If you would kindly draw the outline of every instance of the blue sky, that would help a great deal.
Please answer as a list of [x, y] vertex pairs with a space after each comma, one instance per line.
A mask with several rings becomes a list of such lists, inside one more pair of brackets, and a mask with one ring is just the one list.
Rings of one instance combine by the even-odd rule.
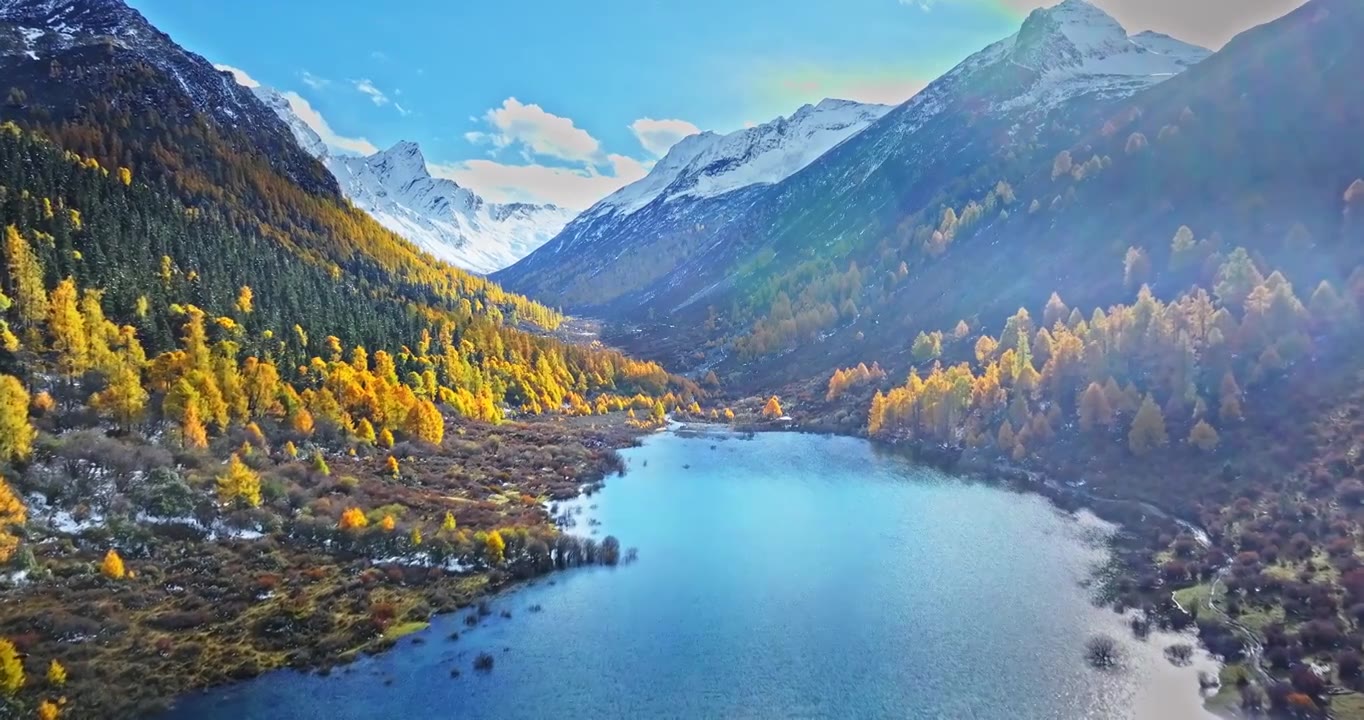
[[[290, 95], [303, 116], [337, 149], [360, 152], [406, 139], [419, 141], [435, 174], [451, 177], [494, 200], [552, 201], [579, 208], [644, 173], [673, 141], [698, 128], [724, 132], [766, 121], [828, 96], [897, 104], [976, 49], [1014, 32], [1028, 9], [1044, 3], [1027, 0], [577, 0], [409, 0], [381, 3], [357, 0], [130, 0], [148, 19], [186, 47]], [[1216, 2], [1283, 4], [1294, 0], [1205, 0]], [[1120, 6], [1137, 0], [1104, 0], [1099, 4]]]

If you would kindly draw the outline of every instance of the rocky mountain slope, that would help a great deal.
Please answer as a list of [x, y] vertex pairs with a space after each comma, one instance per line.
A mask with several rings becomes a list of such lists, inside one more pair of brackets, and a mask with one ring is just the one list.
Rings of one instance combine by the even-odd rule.
[[[588, 211], [538, 253], [498, 276], [509, 286], [564, 305], [615, 317], [665, 314], [733, 284], [751, 260], [766, 265], [763, 249], [780, 255], [779, 247], [808, 242], [825, 246], [872, 242], [950, 186], [997, 157], [1012, 153], [1014, 163], [1034, 144], [1057, 142], [1055, 125], [1102, 107], [1172, 77], [1207, 55], [1207, 51], [1152, 32], [1131, 36], [1113, 18], [1083, 0], [1067, 0], [1060, 5], [1032, 13], [1015, 34], [976, 53], [906, 103], [891, 110], [862, 113], [866, 129], [849, 125], [849, 132], [807, 166], [776, 183], [750, 186], [724, 203], [662, 203], [654, 213], [622, 213], [637, 206], [636, 197], [650, 201], [670, 185], [647, 178]], [[692, 147], [684, 141], [674, 151], [685, 156]], [[579, 279], [567, 284], [557, 280], [567, 274]]]
[[[150, 84], [143, 92], [124, 95], [124, 112], [149, 110], [173, 115], [184, 121], [196, 113], [203, 114], [260, 150], [277, 170], [310, 190], [334, 193], [337, 186], [294, 141], [290, 131], [247, 90], [216, 69], [204, 58], [182, 48], [125, 3], [102, 0], [0, 0], [0, 64], [12, 81], [43, 74], [55, 88], [52, 97], [94, 94], [105, 75], [99, 68], [84, 69], [86, 65], [129, 68], [143, 64], [170, 79], [174, 95]], [[24, 98], [12, 94], [8, 99], [11, 105], [24, 106]]]
[[[1050, 63], [1045, 74], [1013, 64], [1019, 53], [1036, 58], [1034, 43], [1070, 49], [1079, 35], [1039, 11], [1024, 24], [1049, 33], [1023, 32], [972, 57], [920, 95], [752, 203], [743, 218], [717, 230], [704, 253], [643, 291], [597, 308], [620, 322], [614, 340], [627, 347], [718, 371], [722, 378], [770, 387], [866, 360], [899, 372], [912, 364], [910, 343], [919, 331], [950, 331], [963, 319], [970, 328], [996, 326], [1021, 306], [1037, 310], [1053, 290], [1072, 306], [1092, 307], [1130, 301], [1142, 281], [1166, 297], [1199, 280], [1237, 245], [1249, 248], [1263, 267], [1281, 269], [1297, 288], [1311, 288], [1324, 278], [1340, 289], [1360, 259], [1361, 210], [1347, 208], [1347, 191], [1364, 167], [1353, 118], [1364, 116], [1364, 96], [1348, 90], [1354, 70], [1364, 65], [1364, 48], [1351, 39], [1364, 28], [1364, 6], [1345, 0], [1314, 0], [1278, 21], [1243, 33], [1217, 53], [1177, 75], [1100, 77], [1068, 71], [1095, 61]], [[1196, 243], [1177, 258], [1172, 239], [1183, 225], [1191, 228]], [[1182, 55], [1146, 37], [1146, 42], [1166, 49], [1165, 58], [1146, 58], [1155, 67]], [[1065, 17], [1098, 17], [1069, 0]], [[1022, 96], [1058, 98], [1057, 103], [1016, 104]], [[655, 322], [675, 327], [659, 342]]]
[[887, 106], [830, 99], [802, 107], [790, 116], [725, 135], [705, 132], [681, 139], [645, 178], [620, 190], [589, 208], [535, 255], [497, 275], [500, 282], [568, 304], [594, 304], [601, 299], [641, 287], [673, 269], [673, 259], [699, 251], [710, 230], [743, 216], [750, 202], [767, 188], [791, 176], [889, 111]]
[[576, 215], [575, 211], [547, 204], [491, 203], [451, 180], [432, 177], [419, 147], [412, 142], [399, 142], [391, 148], [366, 157], [332, 153], [314, 130], [297, 116], [285, 97], [271, 88], [259, 86], [253, 92], [287, 124], [301, 147], [326, 165], [336, 179], [344, 196], [385, 226], [438, 258], [473, 272], [488, 273], [507, 266], [531, 253], [554, 236]]

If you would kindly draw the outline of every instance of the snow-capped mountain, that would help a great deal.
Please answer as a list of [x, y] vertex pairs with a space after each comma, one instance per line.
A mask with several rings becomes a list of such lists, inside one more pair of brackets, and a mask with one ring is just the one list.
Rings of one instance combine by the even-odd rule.
[[401, 142], [386, 150], [367, 157], [336, 156], [327, 161], [347, 197], [381, 223], [444, 261], [475, 272], [488, 273], [510, 265], [544, 244], [572, 219], [576, 212], [552, 205], [516, 203], [502, 204], [485, 202], [480, 196], [448, 179], [431, 177], [417, 144]]
[[48, 72], [54, 59], [71, 71], [53, 80], [64, 83], [79, 83], [85, 78], [74, 69], [86, 61], [111, 65], [146, 63], [167, 76], [190, 104], [149, 86], [133, 100], [161, 113], [183, 113], [182, 121], [195, 112], [205, 114], [215, 122], [243, 133], [256, 148], [263, 149], [277, 169], [310, 190], [335, 193], [336, 188], [306, 155], [297, 148], [278, 118], [260, 105], [250, 91], [215, 69], [205, 58], [184, 49], [121, 0], [0, 0], [0, 71], [8, 73]]
[[[689, 136], [677, 142], [644, 178], [621, 189], [594, 205], [572, 222], [539, 255], [545, 257], [565, 252], [594, 254], [604, 260], [621, 257], [611, 247], [637, 245], [644, 246], [658, 238], [672, 236], [708, 222], [734, 217], [757, 192], [788, 178], [843, 141], [861, 131], [891, 110], [891, 106], [827, 99], [815, 105], [805, 105], [790, 116], [727, 134], [704, 132]], [[499, 279], [513, 284], [535, 268], [534, 264], [509, 268]], [[606, 246], [599, 254], [593, 247]]]
[[861, 130], [890, 110], [891, 106], [859, 103], [834, 99], [826, 99], [816, 105], [805, 105], [790, 116], [724, 135], [705, 132], [686, 137], [677, 143], [645, 178], [622, 189], [598, 203], [588, 214], [610, 212], [629, 215], [662, 196], [667, 202], [686, 197], [709, 198], [754, 185], [776, 183], [797, 172], [835, 145]]
[[253, 89], [257, 96], [285, 122], [302, 148], [323, 162], [335, 177], [343, 194], [377, 221], [443, 261], [475, 272], [489, 273], [509, 265], [531, 253], [555, 235], [577, 214], [573, 211], [555, 206], [518, 203], [501, 204], [485, 202], [480, 196], [448, 179], [432, 177], [419, 147], [413, 142], [400, 142], [388, 149], [366, 157], [332, 154], [316, 132], [295, 114], [286, 98], [273, 89], [262, 86]]
[[[1060, 5], [1031, 12], [1016, 33], [975, 53], [905, 103], [888, 111], [876, 107], [860, 113], [839, 133], [821, 134], [833, 141], [815, 146], [771, 180], [708, 199], [708, 183], [742, 175], [744, 161], [754, 156], [742, 150], [708, 163], [708, 148], [720, 146], [699, 136], [682, 141], [648, 178], [617, 193], [585, 212], [544, 248], [497, 276], [508, 288], [568, 307], [590, 308], [603, 314], [669, 313], [689, 304], [707, 305], [737, 283], [737, 276], [801, 246], [818, 257], [819, 248], [873, 242], [894, 232], [904, 217], [925, 208], [998, 155], [1066, 140], [1054, 129], [1092, 121], [1086, 116], [1174, 76], [1208, 56], [1208, 51], [1153, 32], [1131, 36], [1114, 18], [1084, 0], [1064, 0]], [[817, 118], [823, 109], [846, 115], [849, 105], [826, 102], [804, 112]], [[802, 112], [766, 131], [785, 137]], [[622, 265], [646, 261], [652, 272], [626, 272]]]

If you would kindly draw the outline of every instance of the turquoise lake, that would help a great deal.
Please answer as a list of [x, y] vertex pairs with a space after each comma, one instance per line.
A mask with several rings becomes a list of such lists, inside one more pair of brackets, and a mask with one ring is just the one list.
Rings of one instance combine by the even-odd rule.
[[[1176, 668], [1163, 658], [1164, 646], [1193, 638], [1155, 633], [1144, 641], [1133, 638], [1125, 618], [1092, 602], [1094, 573], [1108, 560], [1105, 539], [1114, 529], [1091, 515], [1062, 513], [1042, 498], [956, 479], [854, 439], [791, 434], [689, 436], [670, 431], [623, 452], [630, 469], [593, 496], [566, 504], [578, 534], [615, 535], [640, 554], [632, 565], [562, 572], [492, 600], [493, 614], [474, 630], [464, 627], [465, 612], [435, 618], [432, 627], [381, 656], [367, 657], [326, 677], [285, 671], [185, 699], [167, 717], [173, 720], [408, 718], [893, 718], [954, 719], [1205, 718], [1196, 672], [1217, 667], [1200, 649], [1193, 667]], [[1095, 670], [1085, 662], [1085, 643], [1100, 632], [1119, 639], [1124, 660], [1119, 670]], [[496, 656], [490, 673], [471, 669], [480, 651]]]

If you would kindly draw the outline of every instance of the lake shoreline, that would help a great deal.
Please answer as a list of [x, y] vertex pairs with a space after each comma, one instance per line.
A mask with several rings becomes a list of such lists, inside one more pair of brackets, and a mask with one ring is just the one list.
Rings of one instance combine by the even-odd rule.
[[[848, 433], [768, 425], [733, 425], [691, 421], [674, 422], [665, 427], [651, 430], [631, 428], [631, 432], [616, 436], [611, 449], [617, 451], [639, 445], [641, 440], [653, 435], [671, 433], [681, 437], [706, 438], [746, 437], [758, 433], [786, 432], [839, 437], [867, 441], [873, 447], [908, 457], [915, 465], [949, 471], [964, 478], [1001, 486], [1041, 497], [1058, 509], [1071, 513], [1082, 508], [1088, 508], [1105, 521], [1114, 523], [1120, 530], [1138, 522], [1147, 522], [1146, 518], [1134, 519], [1131, 515], [1096, 506], [1093, 500], [1103, 500], [1048, 479], [1040, 473], [1002, 463], [989, 463], [980, 458], [950, 458], [939, 453], [925, 453], [906, 444], [876, 441]], [[523, 578], [489, 578], [490, 572], [474, 574], [488, 579], [474, 593], [466, 595], [457, 605], [436, 610], [432, 616], [453, 615], [518, 593], [542, 583], [554, 584], [555, 572]], [[391, 637], [381, 637], [363, 647], [338, 655], [313, 656], [309, 661], [261, 668], [259, 674], [290, 668], [301, 672], [327, 675], [365, 655], [374, 655], [394, 650], [405, 633]], [[256, 675], [240, 677], [226, 677], [210, 683], [193, 685], [167, 698], [164, 710], [171, 710], [181, 701], [222, 687], [252, 680]], [[1144, 546], [1132, 543], [1133, 538], [1119, 531], [1107, 540], [1116, 567], [1128, 568], [1132, 556], [1123, 550], [1140, 551]], [[578, 494], [570, 498], [557, 498], [555, 502], [578, 502], [605, 486], [609, 471], [580, 485]], [[1110, 500], [1098, 504], [1107, 505], [1139, 502], [1134, 500]], [[1121, 611], [1125, 609], [1119, 604], [1105, 600], [1106, 606]], [[551, 513], [551, 521], [558, 523], [564, 515]], [[424, 630], [429, 623], [423, 623], [417, 630]], [[1176, 521], [1171, 515], [1163, 520]], [[471, 577], [466, 574], [453, 579]]]
[[[408, 635], [426, 627], [434, 616], [453, 614], [558, 573], [559, 567], [536, 571], [525, 561], [490, 567], [464, 567], [460, 562], [415, 558], [383, 551], [389, 545], [375, 527], [356, 537], [355, 547], [310, 542], [286, 527], [263, 533], [211, 534], [202, 539], [164, 540], [149, 557], [125, 556], [129, 575], [120, 582], [82, 572], [33, 583], [17, 577], [5, 591], [11, 600], [0, 620], [21, 628], [47, 629], [58, 637], [46, 652], [73, 669], [92, 662], [111, 663], [140, 678], [134, 682], [74, 671], [61, 689], [70, 704], [96, 716], [118, 719], [156, 717], [190, 696], [287, 668], [326, 674], [363, 656], [387, 652]], [[579, 460], [543, 498], [543, 504], [518, 508], [502, 532], [545, 531], [556, 526], [549, 505], [596, 491], [608, 475], [621, 471], [618, 451], [637, 445], [648, 430], [629, 423], [622, 415], [599, 419], [535, 420], [489, 428], [470, 424], [468, 438], [503, 438], [504, 450], [487, 461], [502, 464], [515, 461], [527, 441], [551, 431], [563, 441], [581, 444]], [[230, 611], [184, 612], [174, 602], [187, 593], [207, 595], [214, 581], [185, 581], [203, 574], [238, 576], [230, 582], [249, 585], [248, 595], [223, 598]], [[98, 598], [99, 626], [74, 613], [92, 613], [91, 606], [73, 605], [73, 598]], [[351, 462], [338, 457], [331, 462], [337, 471], [351, 470]], [[126, 635], [116, 630], [135, 627], [149, 630]], [[115, 695], [106, 691], [112, 681], [122, 689]], [[439, 534], [431, 530], [425, 548]]]
[[[790, 432], [864, 440], [879, 448], [904, 456], [913, 462], [984, 482], [1043, 497], [1057, 509], [1070, 513], [1086, 508], [1120, 530], [1107, 540], [1113, 556], [1112, 565], [1120, 574], [1109, 582], [1137, 582], [1143, 571], [1157, 569], [1152, 557], [1163, 549], [1148, 532], [1155, 529], [1164, 532], [1194, 531], [1207, 546], [1207, 530], [1195, 522], [1178, 517], [1176, 512], [1139, 498], [1103, 497], [1084, 490], [1085, 484], [1061, 481], [1049, 471], [1028, 469], [1011, 462], [936, 444], [925, 445], [909, 440], [883, 440], [830, 427], [805, 426], [789, 419], [748, 423], [734, 428], [745, 433]], [[1164, 629], [1180, 631], [1191, 627], [1196, 617], [1180, 606], [1172, 590], [1156, 589], [1140, 593], [1150, 603], [1139, 609], [1149, 621]], [[1204, 708], [1217, 717], [1231, 719], [1245, 717], [1222, 696], [1238, 690], [1219, 677], [1218, 694], [1205, 696]], [[1101, 598], [1102, 604], [1121, 614], [1133, 610], [1132, 606], [1114, 595]], [[1216, 659], [1223, 672], [1235, 665], [1216, 653], [1199, 637], [1199, 646]], [[1268, 677], [1257, 655], [1249, 671], [1261, 677]], [[1248, 644], [1258, 642], [1248, 629], [1240, 628]]]
[[[600, 633], [598, 614], [567, 598], [580, 597], [585, 591], [595, 607], [601, 598], [619, 598], [628, 605], [642, 586], [646, 593], [667, 592], [668, 583], [657, 584], [658, 572], [668, 573], [678, 562], [678, 549], [667, 540], [640, 530], [640, 522], [687, 526], [698, 520], [696, 512], [710, 513], [699, 506], [669, 504], [667, 498], [679, 493], [696, 501], [712, 502], [718, 491], [731, 501], [746, 495], [760, 495], [775, 501], [779, 495], [791, 503], [782, 513], [798, 526], [807, 527], [817, 516], [838, 524], [850, 512], [859, 517], [871, 507], [890, 509], [867, 517], [857, 534], [866, 533], [868, 538], [896, 538], [896, 543], [907, 541], [918, 548], [889, 575], [901, 578], [895, 587], [910, 587], [902, 584], [906, 578], [916, 586], [909, 608], [916, 602], [930, 602], [929, 607], [940, 607], [942, 593], [974, 598], [993, 598], [996, 595], [981, 586], [985, 578], [1001, 576], [985, 569], [1003, 562], [1011, 568], [1010, 572], [1022, 573], [1029, 578], [1058, 575], [1047, 587], [1065, 588], [1057, 597], [1058, 606], [1039, 598], [1047, 597], [1047, 592], [1034, 593], [1034, 600], [985, 599], [983, 607], [992, 607], [995, 602], [1007, 602], [1006, 614], [1031, 617], [1043, 612], [1044, 622], [1036, 625], [1025, 623], [1016, 627], [1052, 628], [1041, 637], [1029, 637], [1029, 632], [995, 634], [994, 632], [981, 637], [992, 637], [994, 642], [1008, 642], [1011, 649], [1001, 657], [1021, 649], [1036, 653], [1041, 646], [1048, 648], [1051, 672], [1071, 672], [1072, 677], [1088, 677], [1094, 671], [1101, 680], [1098, 684], [1110, 689], [1099, 694], [1108, 711], [1097, 716], [1108, 716], [1126, 706], [1111, 691], [1117, 686], [1129, 687], [1143, 697], [1149, 711], [1149, 692], [1172, 692], [1184, 697], [1179, 706], [1184, 709], [1170, 717], [1189, 717], [1188, 710], [1199, 703], [1191, 688], [1189, 696], [1179, 691], [1190, 681], [1192, 669], [1169, 669], [1159, 650], [1168, 642], [1180, 642], [1172, 634], [1155, 633], [1150, 643], [1133, 644], [1123, 640], [1132, 658], [1134, 675], [1124, 672], [1117, 675], [1088, 668], [1081, 654], [1085, 639], [1093, 633], [1105, 633], [1121, 639], [1127, 621], [1094, 605], [1082, 579], [1092, 572], [1087, 563], [1108, 561], [1107, 536], [1112, 532], [1111, 525], [1081, 529], [1094, 520], [1094, 515], [1074, 526], [1071, 518], [1055, 509], [1058, 506], [1037, 493], [1026, 493], [1038, 496], [1020, 507], [1012, 492], [990, 487], [970, 476], [963, 483], [921, 462], [907, 463], [879, 451], [875, 445], [857, 438], [830, 438], [828, 441], [811, 443], [794, 434], [787, 438], [750, 436], [744, 429], [734, 429], [723, 424], [673, 424], [667, 433], [655, 433], [643, 444], [652, 451], [625, 455], [631, 476], [638, 473], [638, 482], [620, 482], [619, 492], [612, 494], [609, 489], [601, 500], [575, 500], [565, 510], [581, 506], [580, 523], [596, 518], [603, 521], [600, 532], [627, 533], [622, 536], [634, 541], [637, 534], [646, 561], [623, 575], [571, 574], [554, 589], [555, 580], [533, 582], [537, 586], [532, 593], [532, 582], [506, 586], [497, 596], [486, 623], [480, 620], [467, 632], [461, 619], [450, 616], [435, 623], [422, 641], [402, 644], [408, 651], [364, 666], [371, 669], [336, 683], [311, 680], [304, 676], [281, 675], [236, 696], [217, 696], [229, 700], [237, 712], [265, 707], [270, 698], [297, 703], [294, 698], [325, 696], [353, 697], [359, 687], [374, 693], [370, 708], [386, 707], [390, 701], [398, 709], [408, 702], [408, 710], [435, 707], [412, 698], [423, 693], [417, 688], [429, 687], [455, 668], [468, 674], [474, 653], [482, 650], [497, 656], [497, 669], [471, 686], [438, 682], [437, 695], [443, 695], [446, 703], [458, 701], [469, 717], [489, 717], [490, 712], [505, 709], [508, 717], [523, 717], [529, 702], [522, 695], [506, 696], [509, 687], [535, 686], [545, 662], [562, 669], [554, 653], [535, 652], [536, 641], [527, 639], [525, 633], [544, 633], [547, 623], [558, 629], [579, 625], [590, 633]], [[1005, 538], [1027, 538], [1034, 522], [1053, 528], [1055, 544], [1050, 546], [1059, 554], [1024, 551], [1005, 561], [1003, 555], [987, 550]], [[856, 463], [836, 462], [829, 466], [827, 460], [818, 460], [818, 465], [800, 465], [809, 469], [804, 475], [791, 475], [773, 464], [773, 457], [798, 457], [787, 454], [796, 448], [808, 452], [809, 458], [857, 458]], [[822, 569], [813, 574], [824, 579], [827, 572], [842, 579], [837, 584], [841, 586], [852, 576], [882, 565], [873, 560], [872, 565], [822, 561], [819, 555], [803, 556]], [[941, 587], [912, 580], [931, 570], [920, 564], [925, 552], [938, 562], [949, 562], [963, 570]], [[652, 691], [610, 705], [617, 714], [633, 702], [646, 706], [661, 695], [683, 688], [666, 679], [655, 679]], [[933, 507], [969, 510], [971, 507], [985, 513], [1003, 513], [1024, 523], [1016, 528], [1013, 520], [1001, 524], [986, 523], [983, 526], [956, 512], [934, 512]], [[873, 617], [884, 619], [884, 611], [878, 604], [868, 617], [849, 607], [835, 610], [825, 620], [845, 623], [846, 618], [864, 618], [854, 621], [854, 627], [868, 627], [865, 623]], [[716, 517], [740, 518], [738, 527], [755, 527], [752, 506], [724, 503], [730, 510], [717, 511], [708, 522], [717, 522]], [[622, 502], [632, 518], [640, 518], [652, 514], [647, 511], [662, 502], [681, 511], [684, 506], [694, 508], [668, 519], [623, 521]], [[963, 548], [980, 547], [985, 553], [976, 557], [991, 557], [981, 565], [959, 565], [946, 559]], [[827, 647], [831, 658], [840, 652], [876, 653], [881, 640], [847, 643]], [[764, 565], [775, 547], [789, 547], [783, 540], [767, 546], [768, 540], [758, 540], [745, 555]], [[617, 638], [609, 642], [655, 647], [648, 638], [656, 631], [636, 626], [627, 632], [629, 639]], [[866, 487], [880, 488], [881, 497], [905, 498], [909, 501], [873, 504], [851, 502], [852, 498], [865, 497]], [[954, 635], [951, 644], [944, 646], [975, 657], [975, 640]], [[744, 597], [766, 596], [769, 580], [751, 580]], [[958, 698], [966, 708], [974, 702], [987, 702], [976, 708], [991, 706], [996, 700], [985, 701], [978, 698], [999, 698], [988, 691], [971, 702], [972, 691]], [[811, 502], [808, 493], [811, 488], [821, 497], [848, 499], [834, 504]], [[800, 575], [780, 574], [779, 587], [808, 587], [791, 579]], [[379, 685], [396, 677], [401, 688], [387, 696]], [[774, 702], [788, 702], [790, 699], [779, 687], [769, 689]], [[499, 620], [501, 606], [516, 612], [517, 621]], [[442, 640], [453, 629], [461, 635], [456, 646]], [[741, 543], [743, 540], [715, 526], [714, 534]], [[970, 624], [943, 626], [969, 633]], [[544, 603], [544, 615], [537, 612], [530, 603]], [[688, 547], [697, 541], [687, 534], [667, 537], [685, 537]], [[825, 709], [840, 705], [829, 695]], [[922, 508], [924, 512], [904, 514], [904, 508]], [[502, 658], [505, 645], [510, 646], [509, 661]], [[924, 482], [903, 482], [906, 478], [922, 477]], [[978, 544], [983, 536], [993, 541], [984, 546]], [[811, 667], [819, 667], [820, 660], [808, 659]], [[664, 486], [677, 489], [658, 496]], [[185, 707], [187, 712], [203, 706], [202, 703]], [[760, 531], [760, 538], [779, 537]], [[560, 647], [580, 647], [574, 643], [558, 644]], [[564, 689], [594, 686], [573, 685], [571, 682]], [[1071, 608], [1058, 614], [1050, 608]], [[904, 637], [911, 642], [918, 630]], [[917, 618], [919, 614], [911, 611], [905, 617]], [[1196, 668], [1207, 664], [1201, 656]], [[696, 669], [686, 662], [681, 663], [695, 673]], [[989, 530], [968, 529], [972, 524]], [[948, 554], [930, 548], [942, 546]], [[801, 595], [790, 596], [799, 605]], [[686, 453], [678, 453], [677, 448], [690, 448]], [[828, 608], [826, 602], [810, 606]], [[597, 705], [577, 706], [579, 711]], [[933, 520], [928, 518], [956, 518], [955, 520]], [[1054, 638], [1069, 638], [1058, 644]], [[345, 701], [335, 707], [350, 707]], [[824, 580], [814, 587], [826, 587]], [[728, 617], [730, 610], [716, 617]], [[1032, 671], [1023, 671], [1021, 676], [1028, 676]], [[651, 628], [663, 627], [645, 622]], [[533, 704], [528, 707], [554, 707]], [[811, 618], [815, 628], [821, 624]], [[725, 578], [728, 572], [713, 577]], [[1033, 702], [1038, 696], [1030, 691]], [[610, 481], [608, 489], [618, 484]], [[789, 488], [787, 482], [799, 483]], [[710, 558], [713, 551], [703, 551]]]

